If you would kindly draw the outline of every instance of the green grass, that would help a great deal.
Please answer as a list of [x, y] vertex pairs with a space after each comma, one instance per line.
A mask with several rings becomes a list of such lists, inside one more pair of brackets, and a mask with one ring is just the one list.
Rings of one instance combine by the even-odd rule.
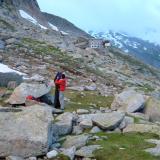
[[7, 28], [13, 31], [15, 30], [14, 26], [13, 26], [9, 23], [6, 21], [2, 19], [0, 19], [0, 27], [1, 27], [5, 29]]
[[142, 86], [138, 86], [137, 90], [142, 91], [145, 93], [149, 93], [154, 91], [155, 89], [151, 86], [149, 84], [145, 84]]
[[150, 148], [156, 146], [153, 144], [151, 144], [147, 142], [145, 142], [145, 139], [159, 138], [159, 137], [153, 134], [147, 134], [149, 133], [141, 134], [136, 133], [124, 134], [114, 133], [110, 134], [104, 133], [99, 133], [95, 135], [102, 136], [107, 136], [108, 138], [107, 140], [95, 141], [90, 141], [89, 144], [98, 144], [102, 146], [104, 148], [100, 150], [99, 150], [94, 153], [96, 160], [159, 160], [160, 158], [160, 157], [155, 157], [144, 151], [145, 149]]
[[54, 64], [58, 64], [58, 66], [65, 70], [75, 73], [80, 74], [76, 71], [80, 68], [81, 64], [81, 60], [80, 62], [79, 59], [75, 59], [71, 56], [64, 52], [63, 51], [62, 53], [60, 49], [53, 46], [49, 45], [44, 42], [35, 40], [30, 38], [23, 38], [22, 41], [22, 45], [24, 45], [28, 47], [28, 48], [32, 48], [32, 49], [37, 56], [40, 55], [44, 57], [47, 55], [50, 55], [52, 58], [49, 60], [45, 60], [46, 62]]
[[66, 97], [70, 99], [71, 102], [67, 104], [65, 108], [66, 108], [66, 111], [76, 111], [78, 109], [90, 109], [88, 108], [92, 107], [96, 109], [102, 107], [110, 107], [112, 102], [113, 102], [114, 97], [113, 96], [109, 96], [107, 97], [99, 95], [98, 92], [94, 91], [85, 91], [81, 92], [77, 91], [67, 90], [65, 94]]

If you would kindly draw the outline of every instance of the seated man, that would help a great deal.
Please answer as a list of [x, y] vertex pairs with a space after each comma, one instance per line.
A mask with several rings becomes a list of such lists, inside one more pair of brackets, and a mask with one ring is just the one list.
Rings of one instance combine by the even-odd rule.
[[58, 85], [59, 85], [59, 95], [60, 107], [63, 111], [64, 109], [64, 92], [66, 88], [66, 81], [65, 74], [62, 74], [61, 79], [59, 79], [55, 80], [55, 84]]

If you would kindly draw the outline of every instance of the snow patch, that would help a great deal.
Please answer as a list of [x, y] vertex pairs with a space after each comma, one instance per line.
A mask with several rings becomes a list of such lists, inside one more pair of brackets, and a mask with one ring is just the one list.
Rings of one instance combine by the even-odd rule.
[[49, 29], [48, 28], [40, 24], [38, 24], [41, 28], [47, 30], [45, 29]]
[[133, 48], [137, 49], [138, 47], [137, 48], [137, 43], [134, 43], [133, 46]]
[[38, 23], [36, 19], [35, 19], [27, 13], [25, 11], [21, 10], [19, 10], [19, 12], [22, 18], [26, 19], [31, 22], [37, 25], [37, 23]]
[[59, 31], [59, 29], [55, 26], [52, 24], [48, 22], [49, 26], [53, 29], [51, 30]]
[[33, 23], [34, 24], [39, 26], [43, 29], [48, 29], [48, 28], [38, 23], [38, 21], [31, 16], [29, 14], [22, 10], [19, 10], [19, 12], [22, 18], [23, 18]]
[[129, 53], [129, 50], [127, 49], [123, 51], [126, 53]]
[[12, 72], [16, 73], [20, 75], [25, 75], [25, 74], [18, 71], [14, 70], [10, 68], [6, 65], [0, 63], [0, 72], [3, 73], [7, 73]]
[[128, 35], [124, 33], [120, 33], [122, 36], [127, 37], [128, 37]]
[[145, 47], [142, 48], [146, 51], [148, 49]]
[[59, 31], [62, 33], [60, 34], [67, 35], [69, 34], [63, 31]]

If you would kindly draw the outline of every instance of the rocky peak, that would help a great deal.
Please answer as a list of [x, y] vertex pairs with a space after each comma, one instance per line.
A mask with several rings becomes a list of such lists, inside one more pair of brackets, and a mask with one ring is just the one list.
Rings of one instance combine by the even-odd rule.
[[76, 35], [80, 37], [82, 36], [85, 37], [91, 37], [91, 36], [82, 30], [77, 27], [72, 23], [65, 19], [55, 15], [46, 13], [45, 12], [43, 13], [45, 17], [48, 21], [59, 29], [59, 30], [64, 31], [70, 34], [71, 35]]

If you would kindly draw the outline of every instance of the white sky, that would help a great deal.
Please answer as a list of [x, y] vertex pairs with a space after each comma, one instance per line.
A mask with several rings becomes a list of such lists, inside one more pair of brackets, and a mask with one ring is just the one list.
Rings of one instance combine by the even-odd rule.
[[[153, 33], [155, 39], [160, 42], [160, 0], [38, 0], [41, 10], [50, 13], [63, 17], [70, 21], [79, 27], [85, 30], [104, 31], [111, 29], [115, 31], [123, 31], [128, 33], [134, 36], [144, 37], [150, 30], [150, 37]], [[158, 35], [154, 33], [158, 31]]]

